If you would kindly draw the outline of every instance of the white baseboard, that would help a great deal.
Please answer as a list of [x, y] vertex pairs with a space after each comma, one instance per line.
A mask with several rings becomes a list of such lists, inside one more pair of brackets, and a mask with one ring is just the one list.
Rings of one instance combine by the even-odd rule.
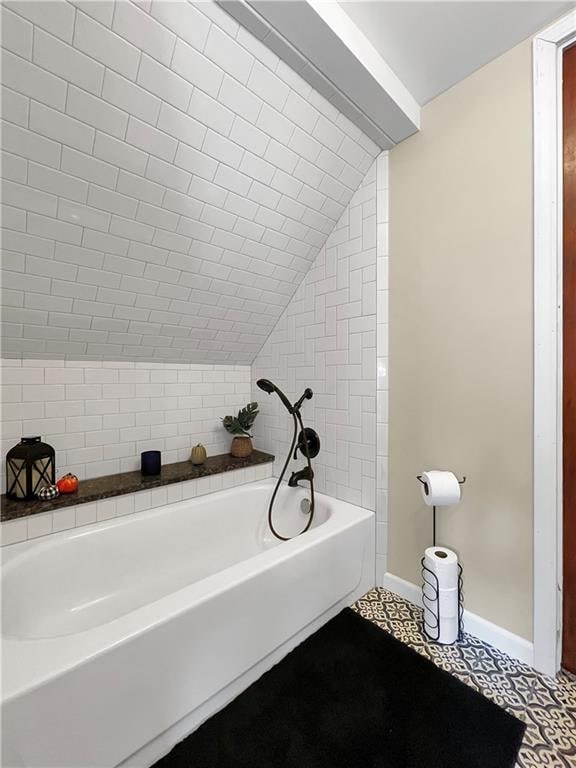
[[[533, 644], [529, 641], [475, 614], [465, 609], [463, 616], [464, 631], [491, 645], [511, 657], [529, 665], [533, 667], [534, 655]], [[414, 584], [387, 572], [384, 576], [381, 586], [422, 608], [421, 588]]]

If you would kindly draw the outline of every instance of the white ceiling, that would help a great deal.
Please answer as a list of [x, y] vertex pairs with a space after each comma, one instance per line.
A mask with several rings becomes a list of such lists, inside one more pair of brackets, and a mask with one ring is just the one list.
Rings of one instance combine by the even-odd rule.
[[576, 2], [478, 2], [474, 1], [464, 2], [391, 2], [380, 0], [369, 2], [359, 0], [352, 2], [339, 2], [341, 6], [369, 40], [418, 102], [423, 105], [473, 72], [576, 6]]

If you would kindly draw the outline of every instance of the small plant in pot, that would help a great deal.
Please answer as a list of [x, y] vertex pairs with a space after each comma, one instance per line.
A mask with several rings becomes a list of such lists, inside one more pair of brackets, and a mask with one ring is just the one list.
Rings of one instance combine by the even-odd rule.
[[231, 446], [230, 454], [237, 458], [245, 458], [251, 455], [253, 448], [250, 431], [258, 414], [258, 405], [255, 401], [248, 404], [238, 412], [237, 416], [227, 416], [222, 419], [223, 425], [228, 432], [234, 436]]

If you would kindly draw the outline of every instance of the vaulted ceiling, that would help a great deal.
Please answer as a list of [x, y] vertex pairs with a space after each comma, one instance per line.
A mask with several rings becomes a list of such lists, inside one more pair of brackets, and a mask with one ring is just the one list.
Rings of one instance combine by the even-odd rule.
[[2, 3], [3, 221], [3, 355], [12, 356], [249, 363], [256, 355], [380, 149], [302, 78], [214, 3], [59, 0], [51, 2], [25, 0]]
[[340, 5], [373, 45], [418, 102], [424, 104], [523, 40], [529, 37], [563, 14], [576, 7], [574, 0], [434, 0], [434, 2], [418, 0], [340, 0]]

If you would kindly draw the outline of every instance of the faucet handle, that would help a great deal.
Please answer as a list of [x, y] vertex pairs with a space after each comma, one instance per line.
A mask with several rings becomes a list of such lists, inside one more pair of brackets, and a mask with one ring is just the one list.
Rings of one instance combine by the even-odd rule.
[[300, 431], [294, 453], [294, 459], [296, 459], [298, 450], [306, 459], [308, 455], [311, 459], [316, 457], [320, 450], [320, 439], [316, 431], [310, 427], [306, 427]]

